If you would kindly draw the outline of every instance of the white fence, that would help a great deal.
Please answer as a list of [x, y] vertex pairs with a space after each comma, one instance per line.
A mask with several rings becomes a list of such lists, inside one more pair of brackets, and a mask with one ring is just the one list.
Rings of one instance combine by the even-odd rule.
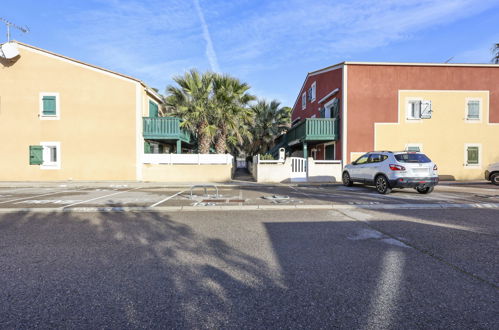
[[142, 163], [147, 164], [192, 164], [196, 165], [213, 164], [233, 164], [234, 158], [232, 155], [228, 154], [142, 154]]
[[297, 181], [316, 182], [341, 182], [342, 164], [341, 160], [316, 160], [309, 158], [305, 164], [305, 159], [300, 158], [290, 157], [280, 161], [272, 160], [260, 160], [255, 156], [250, 166], [250, 171], [257, 182], [267, 182], [272, 183]]

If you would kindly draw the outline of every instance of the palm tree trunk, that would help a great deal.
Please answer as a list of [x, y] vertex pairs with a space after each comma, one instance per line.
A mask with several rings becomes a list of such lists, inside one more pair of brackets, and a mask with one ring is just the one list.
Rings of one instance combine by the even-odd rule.
[[210, 145], [210, 139], [209, 137], [204, 131], [208, 125], [206, 122], [203, 122], [198, 125], [198, 139], [199, 153], [203, 154], [207, 154], [209, 153]]
[[215, 148], [217, 154], [224, 154], [227, 150], [227, 135], [228, 135], [226, 127], [222, 127], [220, 132], [218, 135], [216, 143]]

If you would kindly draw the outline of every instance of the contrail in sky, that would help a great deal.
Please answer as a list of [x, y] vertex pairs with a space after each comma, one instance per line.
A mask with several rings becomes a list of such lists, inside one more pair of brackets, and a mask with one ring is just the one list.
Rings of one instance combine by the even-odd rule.
[[212, 71], [216, 72], [220, 72], [220, 70], [216, 54], [214, 50], [213, 45], [208, 27], [202, 9], [200, 5], [199, 0], [194, 0], [195, 7], [202, 25], [203, 32], [203, 36], [206, 42], [206, 54], [210, 64]]

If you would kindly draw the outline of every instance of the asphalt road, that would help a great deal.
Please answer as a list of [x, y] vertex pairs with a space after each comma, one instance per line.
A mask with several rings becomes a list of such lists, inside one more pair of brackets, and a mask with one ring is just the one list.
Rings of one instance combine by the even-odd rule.
[[0, 328], [287, 328], [440, 329], [499, 329], [499, 211], [495, 209], [379, 210], [349, 209], [345, 210], [316, 210], [221, 212], [184, 212], [170, 213], [150, 212], [82, 213], [32, 212], [0, 214]]

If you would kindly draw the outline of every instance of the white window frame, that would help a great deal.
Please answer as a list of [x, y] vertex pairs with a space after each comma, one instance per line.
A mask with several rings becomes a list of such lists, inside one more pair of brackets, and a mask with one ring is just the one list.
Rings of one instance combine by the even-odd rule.
[[[482, 164], [482, 145], [478, 143], [468, 143], [464, 145], [464, 167], [470, 169], [477, 169], [481, 168]], [[468, 164], [468, 147], [478, 147], [478, 164]]]
[[405, 151], [409, 151], [409, 147], [417, 147], [419, 148], [419, 152], [423, 152], [423, 145], [420, 143], [407, 143], [405, 146]]
[[[61, 168], [61, 146], [60, 142], [40, 142], [40, 144], [43, 148], [42, 155], [43, 162], [40, 166], [41, 169], [54, 170], [62, 169]], [[55, 147], [56, 149], [56, 162], [52, 162], [46, 159], [50, 157], [49, 152], [49, 147]]]
[[[406, 98], [406, 121], [411, 122], [420, 122], [422, 121], [421, 117], [418, 118], [412, 116], [412, 103], [416, 101], [421, 102], [422, 104], [423, 99], [419, 98]], [[421, 116], [421, 112], [422, 110], [420, 107], [420, 116]]]
[[316, 82], [314, 81], [311, 86], [311, 102], [314, 102], [316, 99]]
[[306, 102], [307, 104], [306, 96], [306, 92], [303, 92], [302, 95], [302, 110], [305, 110], [306, 108]]
[[[469, 97], [465, 99], [465, 121], [468, 123], [481, 123], [482, 121], [482, 113], [483, 103], [482, 98], [473, 97]], [[476, 119], [468, 117], [469, 113], [469, 110], [468, 105], [469, 101], [478, 101], [479, 103], [479, 118]]]
[[[39, 95], [39, 116], [40, 120], [59, 120], [60, 118], [60, 97], [59, 93], [55, 92], [40, 92]], [[54, 96], [56, 99], [56, 115], [52, 116], [44, 115], [43, 112], [43, 97], [45, 96]]]

